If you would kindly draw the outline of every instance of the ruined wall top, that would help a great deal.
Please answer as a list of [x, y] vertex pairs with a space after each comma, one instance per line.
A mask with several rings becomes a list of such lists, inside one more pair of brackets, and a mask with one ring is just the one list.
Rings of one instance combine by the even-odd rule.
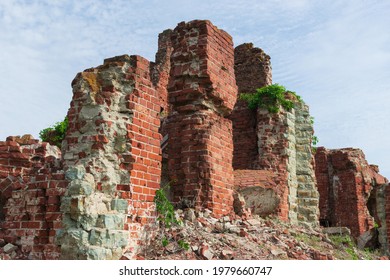
[[171, 57], [171, 77], [175, 77], [169, 82], [168, 89], [170, 94], [169, 100], [173, 105], [175, 110], [196, 110], [200, 108], [209, 108], [223, 115], [229, 114], [233, 108], [236, 101], [237, 89], [234, 72], [234, 54], [232, 37], [224, 31], [217, 28], [210, 21], [204, 20], [195, 20], [187, 23], [182, 22], [175, 28], [171, 37], [173, 49], [174, 49]]
[[388, 180], [378, 173], [377, 167], [369, 165], [362, 150], [353, 148], [333, 149], [326, 149], [323, 147], [319, 147], [315, 154], [317, 186], [320, 194], [320, 219], [323, 224], [329, 226], [345, 226], [349, 228], [353, 236], [357, 237], [374, 227], [374, 221], [379, 223], [376, 213], [378, 210], [378, 199], [375, 198], [375, 192], [382, 186], [387, 184]]
[[245, 43], [240, 45], [235, 48], [235, 71], [238, 89], [239, 93], [250, 93], [255, 92], [256, 89], [262, 87], [272, 84], [272, 70], [270, 60], [270, 56], [265, 53], [262, 49], [254, 47], [252, 43]]
[[[316, 162], [321, 159], [322, 154], [329, 157], [332, 165], [335, 170], [340, 171], [350, 170], [352, 172], [360, 172], [364, 175], [365, 183], [376, 185], [381, 185], [387, 183], [388, 179], [383, 176], [379, 174], [379, 169], [377, 165], [373, 165], [368, 163], [364, 153], [361, 149], [353, 148], [331, 149], [327, 149], [323, 147], [319, 147], [317, 150], [317, 158]], [[317, 163], [322, 164], [322, 161]]]

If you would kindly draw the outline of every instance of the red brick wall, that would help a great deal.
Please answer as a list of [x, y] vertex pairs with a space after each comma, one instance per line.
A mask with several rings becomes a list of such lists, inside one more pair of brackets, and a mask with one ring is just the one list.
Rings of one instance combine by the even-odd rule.
[[[256, 110], [249, 109], [245, 101], [238, 100], [231, 115], [229, 117], [233, 123], [233, 140], [234, 144], [233, 165], [233, 169], [253, 169], [256, 160], [258, 155], [258, 151], [257, 146], [258, 138], [256, 130]], [[254, 93], [257, 89], [272, 84], [272, 76], [270, 64], [270, 57], [258, 48], [254, 48], [252, 44], [243, 44], [236, 47], [234, 51], [235, 67], [235, 75], [239, 93]]]
[[368, 164], [362, 151], [358, 149], [354, 149], [350, 148], [334, 150], [329, 150], [322, 148], [318, 148], [316, 154], [316, 174], [318, 187], [320, 194], [320, 218], [328, 221], [331, 226], [345, 226], [351, 229], [352, 234], [357, 237], [374, 226], [374, 218], [371, 216], [367, 207], [367, 202], [370, 195], [374, 188], [383, 184], [387, 181], [384, 177], [378, 174], [376, 169]]
[[256, 131], [256, 110], [252, 110], [248, 108], [246, 101], [238, 100], [231, 115], [228, 118], [232, 120], [233, 126], [233, 140], [234, 144], [233, 161], [233, 169], [252, 169], [256, 160], [258, 155], [257, 142], [258, 139]]
[[195, 20], [188, 23], [180, 22], [175, 29], [171, 37], [173, 49], [171, 60], [171, 81], [168, 87], [169, 93], [169, 100], [175, 108], [182, 107], [186, 105], [190, 105], [194, 108], [209, 108], [223, 115], [230, 113], [233, 108], [236, 101], [237, 89], [234, 73], [234, 53], [232, 39], [230, 35], [214, 26], [208, 21], [199, 21]]
[[210, 111], [200, 111], [189, 116], [185, 115], [180, 115], [170, 118], [169, 127], [169, 169], [171, 180], [172, 190], [174, 194], [174, 201], [188, 207], [205, 208], [211, 209], [215, 215], [220, 216], [224, 214], [228, 214], [231, 209], [232, 201], [233, 172], [232, 167], [232, 152], [233, 148], [231, 138], [231, 123], [222, 117]]
[[61, 226], [60, 198], [64, 194], [67, 184], [64, 177], [60, 160], [60, 152], [57, 147], [51, 146], [47, 143], [42, 143], [37, 140], [24, 136], [24, 140], [17, 137], [10, 137], [4, 142], [0, 142], [0, 168], [1, 172], [0, 179], [0, 195], [3, 201], [3, 218], [1, 222], [1, 236], [7, 242], [19, 245], [23, 253], [32, 259], [57, 259], [59, 255], [59, 248], [54, 242], [55, 233]]
[[[133, 116], [132, 123], [127, 127], [128, 131], [128, 137], [132, 148], [128, 151], [131, 155], [128, 162], [128, 166], [122, 166], [126, 169], [130, 171], [130, 184], [132, 187], [131, 191], [123, 190], [118, 186], [118, 190], [121, 194], [121, 197], [129, 199], [129, 203], [131, 210], [129, 214], [133, 215], [142, 226], [146, 225], [154, 219], [154, 213], [150, 213], [150, 209], [154, 209], [154, 203], [153, 201], [156, 190], [160, 188], [161, 166], [162, 159], [160, 146], [161, 136], [159, 132], [160, 122], [159, 116], [160, 110], [159, 101], [159, 97], [151, 82], [149, 70], [150, 66], [147, 60], [139, 56], [131, 56], [133, 69], [133, 73], [129, 74], [129, 80], [134, 81], [135, 90], [130, 99], [128, 107], [133, 110]], [[128, 229], [134, 228], [133, 221], [128, 221]], [[137, 230], [130, 234], [135, 235], [140, 234]]]
[[234, 170], [234, 185], [236, 190], [239, 191], [248, 187], [253, 187], [258, 186], [264, 188], [268, 188], [273, 189], [279, 198], [279, 203], [274, 214], [278, 215], [282, 220], [288, 220], [288, 210], [289, 212], [288, 197], [287, 178], [280, 176], [278, 173], [271, 170]]
[[275, 179], [275, 175], [272, 171], [266, 170], [234, 170], [234, 184], [238, 189], [253, 186], [261, 186], [267, 188], [275, 188], [276, 186]]
[[152, 71], [153, 83], [155, 86], [159, 97], [160, 103], [160, 121], [161, 125], [160, 126], [159, 131], [163, 138], [162, 149], [162, 154], [164, 158], [162, 162], [161, 174], [161, 185], [166, 186], [169, 181], [168, 167], [167, 158], [167, 153], [168, 149], [167, 142], [168, 133], [167, 128], [168, 115], [171, 110], [170, 105], [168, 101], [168, 85], [170, 77], [170, 72], [171, 64], [170, 60], [173, 49], [171, 40], [172, 30], [168, 29], [159, 34], [158, 39], [158, 50], [156, 54], [156, 61]]
[[[329, 225], [334, 218], [332, 218], [332, 209], [334, 209], [334, 202], [333, 193], [329, 191], [330, 182], [329, 173], [328, 153], [326, 151], [324, 147], [319, 147], [315, 156], [315, 171], [317, 183], [317, 187], [319, 192], [320, 198], [319, 202], [320, 216], [320, 220], [324, 220], [324, 225]], [[329, 196], [333, 196], [330, 200]]]
[[225, 115], [231, 112], [236, 100], [237, 89], [234, 76], [234, 56], [232, 38], [225, 32], [215, 27], [208, 21], [193, 21], [188, 23], [181, 23], [176, 27], [171, 36], [173, 51], [171, 58], [171, 79], [169, 85], [169, 99], [172, 109], [168, 122], [169, 143], [168, 148], [169, 166], [173, 195], [176, 203], [182, 202], [200, 208], [210, 208], [217, 217], [232, 212], [232, 190], [233, 184], [232, 153], [233, 149], [231, 120], [225, 119]]

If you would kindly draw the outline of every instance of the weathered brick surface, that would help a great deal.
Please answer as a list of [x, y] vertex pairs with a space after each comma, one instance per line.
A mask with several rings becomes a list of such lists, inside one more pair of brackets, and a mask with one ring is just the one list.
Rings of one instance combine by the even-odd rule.
[[231, 112], [236, 101], [237, 89], [234, 76], [234, 56], [232, 39], [227, 33], [214, 26], [208, 21], [194, 21], [186, 23], [182, 22], [174, 30], [171, 37], [173, 50], [171, 57], [171, 77], [169, 85], [169, 100], [172, 107], [172, 112], [168, 119], [169, 147], [168, 146], [169, 168], [174, 199], [176, 203], [191, 204], [197, 208], [209, 208], [217, 217], [232, 212], [232, 196], [233, 180], [232, 157], [233, 146], [231, 121], [224, 117]]
[[[315, 186], [315, 180], [313, 162], [313, 158], [311, 150], [311, 140], [313, 132], [308, 106], [303, 103], [290, 94], [286, 93], [286, 98], [293, 100], [295, 107], [288, 111], [281, 107], [278, 113], [269, 113], [267, 109], [257, 109], [256, 116], [256, 147], [251, 149], [256, 149], [256, 159], [247, 167], [256, 170], [267, 170], [273, 173], [274, 190], [279, 198], [279, 204], [277, 208], [277, 213], [280, 218], [295, 223], [306, 224], [312, 226], [318, 225], [318, 193]], [[241, 145], [236, 148], [240, 149]]]
[[260, 48], [254, 47], [252, 43], [245, 43], [240, 45], [235, 48], [235, 74], [239, 93], [254, 93], [257, 88], [263, 87], [272, 84], [272, 70], [270, 60], [270, 56], [268, 55], [262, 50]]
[[[319, 204], [311, 145], [313, 131], [308, 106], [286, 93], [286, 97], [294, 101], [295, 107], [290, 110], [280, 109], [279, 113], [271, 114], [265, 109], [249, 110], [244, 102], [237, 101], [237, 93], [250, 93], [261, 87], [272, 84], [272, 77], [269, 56], [251, 44], [240, 45], [234, 50], [231, 36], [208, 21], [197, 20], [186, 23], [182, 22], [173, 30], [166, 30], [160, 34], [155, 64], [141, 57], [125, 55], [104, 60], [103, 65], [80, 72], [73, 81], [73, 98], [68, 112], [69, 126], [62, 150], [62, 160], [58, 149], [27, 136], [10, 138], [0, 143], [0, 238], [20, 246], [33, 259], [118, 259], [125, 254], [128, 259], [133, 257], [141, 245], [145, 245], [154, 236], [149, 227], [155, 220], [154, 194], [161, 184], [170, 183], [173, 201], [179, 206], [211, 210], [214, 217], [229, 215], [233, 210], [233, 194], [243, 216], [253, 213], [263, 215], [275, 214], [284, 220], [309, 226], [318, 226]], [[352, 149], [328, 150], [319, 148], [316, 157], [316, 174], [320, 195], [320, 218], [330, 224], [350, 227], [354, 235], [358, 236], [374, 226], [374, 219], [379, 225], [379, 241], [388, 255], [390, 235], [390, 187], [386, 179], [379, 175], [376, 167], [367, 164], [361, 151]], [[161, 146], [164, 150], [165, 164], [163, 168]]]
[[62, 209], [64, 213], [64, 230], [58, 233], [58, 241], [62, 246], [62, 259], [119, 259], [126, 250], [133, 255], [138, 247], [144, 227], [154, 219], [154, 205], [153, 200], [155, 192], [159, 187], [161, 171], [161, 159], [160, 144], [161, 136], [158, 132], [159, 124], [160, 103], [157, 92], [153, 86], [150, 71], [151, 65], [147, 60], [139, 56], [130, 56], [125, 55], [105, 60], [103, 65], [78, 74], [72, 84], [74, 94], [68, 114], [69, 126], [63, 147], [66, 175], [70, 181], [70, 186], [62, 202]]
[[208, 21], [195, 20], [187, 23], [183, 22], [178, 24], [171, 37], [173, 50], [171, 58], [171, 81], [169, 84], [169, 100], [177, 111], [187, 111], [197, 109], [210, 109], [221, 115], [225, 115], [231, 112], [236, 101], [237, 89], [234, 73], [234, 55], [233, 44], [231, 36], [224, 31], [217, 28]]
[[202, 111], [191, 114], [181, 115], [176, 115], [170, 119], [169, 126], [169, 169], [173, 194], [175, 202], [183, 206], [199, 208], [207, 208], [213, 211], [216, 216], [224, 215], [230, 213], [232, 205], [233, 171], [232, 168], [232, 151], [233, 149], [231, 137], [232, 131], [230, 122], [222, 117], [209, 111]]
[[280, 197], [283, 197], [283, 189], [277, 187], [277, 183], [278, 179], [276, 174], [269, 170], [234, 170], [234, 182], [235, 190], [245, 201], [244, 208], [249, 208], [252, 214], [257, 214], [261, 216], [267, 216], [271, 214], [277, 215], [280, 204]]
[[[295, 102], [295, 108], [290, 111], [280, 108], [279, 113], [271, 114], [265, 109], [250, 110], [244, 101], [238, 100], [230, 117], [233, 123], [233, 132], [234, 148], [233, 165], [234, 169], [253, 170], [268, 170], [274, 173], [273, 179], [275, 192], [279, 197], [279, 204], [277, 208], [277, 213], [281, 219], [288, 220], [294, 223], [300, 223], [314, 226], [318, 225], [318, 193], [316, 189], [311, 150], [311, 141], [313, 130], [307, 105], [297, 100], [290, 94], [285, 95]], [[255, 47], [251, 44], [243, 44], [235, 48], [235, 72], [239, 93], [255, 93], [256, 89], [272, 84], [270, 57], [260, 49]]]
[[170, 69], [171, 67], [170, 60], [173, 49], [171, 40], [172, 30], [168, 29], [159, 34], [158, 39], [158, 50], [155, 59], [156, 61], [154, 66], [152, 72], [153, 83], [156, 87], [160, 103], [160, 117], [164, 118], [168, 115], [169, 111], [168, 92], [168, 86], [170, 75]]
[[[234, 65], [236, 80], [238, 88], [238, 93], [255, 93], [256, 89], [272, 84], [272, 75], [270, 63], [270, 57], [264, 53], [261, 49], [252, 47], [254, 45], [245, 43], [236, 47], [234, 51]], [[245, 101], [238, 100], [231, 115], [229, 117], [233, 123], [233, 140], [234, 144], [233, 165], [233, 169], [253, 169], [258, 155], [256, 125], [256, 111], [249, 109]]]
[[238, 189], [248, 187], [260, 185], [266, 188], [275, 188], [276, 184], [275, 179], [275, 173], [271, 171], [267, 170], [234, 170], [234, 184]]
[[0, 179], [0, 225], [0, 236], [7, 242], [19, 245], [22, 252], [32, 259], [57, 259], [59, 255], [59, 248], [54, 242], [55, 231], [60, 227], [62, 215], [59, 208], [60, 198], [64, 193], [67, 185], [62, 168], [60, 158], [61, 154], [58, 148], [46, 143], [42, 143], [28, 135], [21, 137], [8, 137], [6, 141], [0, 142], [0, 168], [1, 172]]
[[368, 201], [373, 191], [378, 187], [386, 183], [388, 180], [379, 174], [377, 168], [368, 164], [362, 151], [358, 149], [349, 148], [333, 150], [328, 150], [322, 147], [317, 149], [316, 156], [316, 174], [320, 196], [320, 217], [324, 224], [331, 226], [345, 226], [350, 228], [352, 235], [356, 237], [374, 227], [375, 207], [368, 208]]

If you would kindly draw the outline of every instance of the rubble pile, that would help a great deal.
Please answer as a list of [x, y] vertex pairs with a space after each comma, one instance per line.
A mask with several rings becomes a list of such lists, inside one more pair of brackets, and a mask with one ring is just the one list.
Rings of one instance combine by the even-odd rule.
[[262, 218], [256, 215], [246, 218], [242, 218], [235, 216], [227, 216], [217, 219], [211, 216], [209, 211], [197, 212], [193, 209], [189, 208], [175, 211], [177, 219], [181, 221], [181, 225], [174, 226], [169, 228], [159, 227], [158, 234], [149, 244], [144, 246], [137, 258], [142, 259], [166, 259], [179, 260], [183, 259], [200, 260], [247, 260], [251, 259], [276, 260], [322, 260], [345, 259], [387, 259], [387, 257], [381, 257], [379, 252], [360, 251], [346, 240], [351, 240], [349, 232], [342, 228], [332, 230], [319, 228], [315, 229], [309, 227], [293, 226], [274, 217]]
[[28, 259], [27, 254], [23, 253], [20, 247], [10, 243], [7, 243], [3, 240], [5, 239], [0, 239], [0, 260], [19, 260]]

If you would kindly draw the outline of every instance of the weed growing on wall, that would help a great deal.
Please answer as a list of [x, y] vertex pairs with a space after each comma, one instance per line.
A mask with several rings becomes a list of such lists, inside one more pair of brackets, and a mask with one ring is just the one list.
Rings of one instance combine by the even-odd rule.
[[39, 136], [42, 141], [44, 142], [48, 142], [53, 145], [55, 145], [61, 148], [61, 144], [63, 140], [65, 137], [68, 126], [68, 119], [66, 116], [65, 118], [62, 122], [58, 122], [56, 123], [52, 126], [44, 129], [39, 132]]
[[276, 113], [280, 110], [280, 106], [287, 110], [294, 108], [294, 104], [293, 101], [286, 98], [286, 92], [287, 92], [294, 96], [299, 101], [301, 101], [301, 97], [294, 92], [286, 90], [284, 86], [277, 84], [272, 84], [272, 85], [256, 89], [256, 93], [244, 93], [240, 95], [240, 99], [244, 100], [248, 103], [248, 107], [252, 109], [261, 108], [265, 108], [271, 113]]
[[[312, 135], [311, 141], [312, 149], [312, 153], [315, 154], [317, 150], [317, 146], [319, 142], [319, 138], [315, 135]], [[313, 127], [314, 125], [314, 117], [310, 116], [310, 122]]]

